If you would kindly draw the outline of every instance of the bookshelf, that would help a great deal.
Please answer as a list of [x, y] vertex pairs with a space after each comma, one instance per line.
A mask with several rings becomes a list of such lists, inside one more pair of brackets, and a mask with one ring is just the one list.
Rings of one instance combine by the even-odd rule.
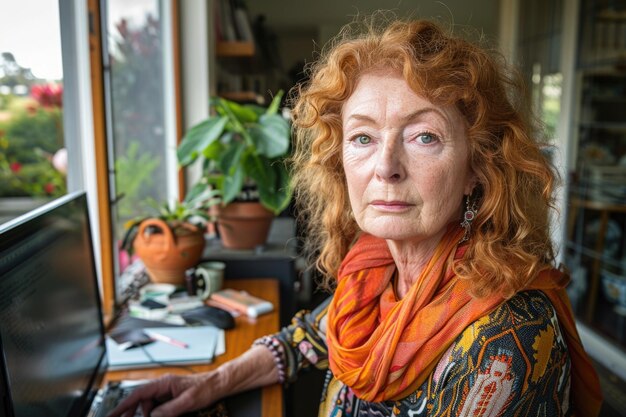
[[576, 66], [576, 105], [572, 120], [574, 127], [570, 165], [567, 230], [565, 245], [565, 262], [572, 272], [572, 282], [568, 289], [578, 319], [622, 349], [626, 349], [626, 114], [623, 109], [626, 104], [626, 0], [582, 0], [580, 4], [578, 51]]
[[214, 91], [220, 96], [236, 102], [263, 104], [263, 97], [258, 93], [264, 89], [263, 79], [259, 76], [258, 51], [252, 26], [244, 0], [213, 0], [213, 12], [215, 48], [215, 55], [213, 71], [216, 73]]

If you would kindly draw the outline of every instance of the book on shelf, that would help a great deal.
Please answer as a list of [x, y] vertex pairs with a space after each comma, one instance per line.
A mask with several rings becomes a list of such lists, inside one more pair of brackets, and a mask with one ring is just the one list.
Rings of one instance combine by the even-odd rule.
[[220, 20], [219, 26], [220, 30], [218, 34], [220, 40], [225, 41], [233, 42], [238, 40], [237, 34], [234, 23], [234, 18], [230, 0], [220, 0], [215, 2], [216, 6], [216, 15]]
[[254, 37], [247, 9], [243, 0], [233, 0], [233, 10], [235, 26], [237, 31], [239, 41], [250, 42], [254, 42]]
[[225, 40], [225, 36], [222, 21], [220, 2], [216, 0], [213, 4], [213, 19], [216, 41], [221, 42]]
[[254, 43], [254, 36], [247, 9], [243, 0], [216, 0], [214, 8], [216, 39], [221, 42], [241, 42]]

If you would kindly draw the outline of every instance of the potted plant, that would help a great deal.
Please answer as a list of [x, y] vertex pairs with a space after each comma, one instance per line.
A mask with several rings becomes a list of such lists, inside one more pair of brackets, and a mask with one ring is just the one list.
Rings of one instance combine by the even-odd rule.
[[181, 166], [188, 166], [200, 155], [204, 157], [202, 178], [191, 190], [195, 193], [208, 188], [219, 192], [220, 204], [213, 209], [217, 222], [217, 227], [225, 247], [239, 249], [250, 249], [265, 242], [273, 218], [288, 206], [291, 198], [288, 172], [283, 161], [290, 148], [290, 123], [277, 112], [283, 95], [281, 90], [267, 108], [249, 104], [242, 105], [220, 97], [212, 99], [211, 106], [215, 111], [211, 116], [191, 128], [184, 137], [178, 149], [178, 158]]
[[207, 210], [210, 205], [216, 203], [215, 196], [217, 192], [207, 189], [200, 193], [189, 193], [184, 201], [173, 204], [163, 204], [154, 215], [134, 219], [127, 223], [126, 230], [122, 243], [122, 249], [126, 250], [129, 254], [136, 253], [143, 262], [152, 281], [159, 283], [170, 283], [176, 285], [184, 285], [184, 272], [198, 263], [201, 257], [205, 244], [204, 234], [209, 215]]

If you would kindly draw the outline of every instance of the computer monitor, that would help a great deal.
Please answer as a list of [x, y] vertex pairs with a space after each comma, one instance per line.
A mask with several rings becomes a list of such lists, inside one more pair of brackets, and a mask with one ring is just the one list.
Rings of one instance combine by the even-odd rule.
[[82, 409], [89, 406], [107, 368], [107, 360], [99, 294], [85, 192], [67, 195], [0, 226], [0, 407], [0, 414], [13, 417], [84, 415]]

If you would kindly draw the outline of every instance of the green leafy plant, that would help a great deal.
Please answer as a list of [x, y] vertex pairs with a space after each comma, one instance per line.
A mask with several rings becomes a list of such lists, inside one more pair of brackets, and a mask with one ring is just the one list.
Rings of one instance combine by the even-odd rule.
[[139, 141], [131, 141], [128, 146], [124, 155], [119, 156], [115, 161], [115, 168], [117, 181], [116, 188], [119, 200], [118, 206], [118, 214], [123, 221], [130, 219], [138, 214], [150, 209], [148, 202], [149, 196], [149, 192], [153, 184], [153, 173], [160, 165], [160, 159], [150, 152], [141, 150]]
[[[133, 243], [142, 222], [148, 219], [158, 218], [168, 224], [174, 236], [188, 233], [188, 229], [180, 226], [184, 223], [188, 223], [202, 229], [206, 226], [206, 223], [212, 220], [208, 212], [209, 207], [219, 202], [217, 191], [206, 188], [194, 193], [189, 193], [183, 201], [172, 204], [165, 203], [155, 207], [153, 213], [145, 216], [135, 218], [127, 222], [125, 226], [126, 231], [122, 240], [121, 248], [131, 254], [133, 251]], [[158, 231], [146, 229], [149, 233]]]
[[[291, 197], [288, 172], [283, 161], [290, 148], [290, 135], [291, 129], [288, 121], [277, 113], [283, 93], [281, 91], [275, 96], [270, 105], [266, 108], [250, 104], [243, 105], [221, 98], [213, 98], [211, 104], [216, 113], [191, 128], [184, 137], [177, 151], [178, 160], [183, 167], [192, 163], [201, 155], [205, 158], [202, 179], [192, 189], [192, 193], [197, 193], [204, 189], [209, 188], [217, 190], [223, 205], [236, 200], [248, 200], [257, 197], [261, 204], [276, 214], [287, 208]], [[247, 192], [251, 188], [255, 190], [251, 193]]]

